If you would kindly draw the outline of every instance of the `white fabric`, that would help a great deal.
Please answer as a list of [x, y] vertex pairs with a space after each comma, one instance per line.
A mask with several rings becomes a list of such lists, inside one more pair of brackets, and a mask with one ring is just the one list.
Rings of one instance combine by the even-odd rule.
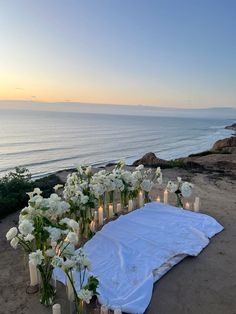
[[[224, 228], [213, 218], [204, 214], [196, 213], [160, 203], [152, 202], [142, 208], [120, 217], [116, 220], [105, 225], [91, 240], [87, 242], [84, 248], [92, 262], [92, 273], [99, 278], [99, 301], [103, 304], [107, 304], [110, 309], [121, 307], [122, 311], [129, 313], [141, 314], [145, 311], [151, 299], [153, 286], [154, 282], [160, 278], [172, 267], [187, 255], [197, 256], [206, 245], [207, 247], [209, 239]], [[64, 281], [63, 274], [57, 269], [55, 273], [59, 280]]]

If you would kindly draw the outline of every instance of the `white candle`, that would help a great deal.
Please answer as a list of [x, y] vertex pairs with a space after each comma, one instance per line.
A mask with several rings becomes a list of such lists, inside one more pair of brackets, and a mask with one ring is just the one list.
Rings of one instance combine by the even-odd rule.
[[98, 219], [98, 211], [94, 211], [94, 220], [97, 221]]
[[29, 262], [30, 281], [30, 286], [34, 286], [38, 284], [38, 282], [37, 267], [30, 261]]
[[116, 308], [114, 311], [114, 314], [122, 314], [122, 312], [120, 308]]
[[144, 204], [143, 193], [141, 190], [139, 193], [139, 206], [140, 208], [143, 207]]
[[186, 202], [185, 207], [185, 209], [190, 209], [190, 205], [189, 202]]
[[132, 211], [133, 209], [133, 201], [131, 198], [128, 203], [128, 212]]
[[100, 206], [98, 209], [98, 221], [100, 226], [103, 225], [103, 218], [104, 220], [103, 213], [103, 207]]
[[67, 296], [70, 301], [74, 301], [74, 293], [72, 285], [68, 277], [67, 278]]
[[108, 210], [109, 214], [109, 218], [112, 218], [113, 216], [113, 205], [111, 204], [109, 204]]
[[52, 308], [52, 314], [61, 314], [61, 305], [59, 304], [54, 304]]
[[94, 232], [96, 231], [96, 221], [94, 220], [93, 219], [90, 223], [90, 229], [93, 233]]
[[121, 204], [119, 203], [117, 203], [117, 212], [119, 213], [121, 210]]
[[168, 192], [166, 189], [164, 192], [164, 204], [167, 204], [168, 202]]
[[99, 313], [104, 314], [108, 314], [108, 307], [106, 305], [102, 305], [101, 308], [101, 312]]
[[194, 203], [194, 210], [195, 212], [199, 212], [200, 204], [200, 198], [198, 197], [196, 197]]
[[156, 202], [160, 202], [160, 197], [158, 196], [157, 195]]

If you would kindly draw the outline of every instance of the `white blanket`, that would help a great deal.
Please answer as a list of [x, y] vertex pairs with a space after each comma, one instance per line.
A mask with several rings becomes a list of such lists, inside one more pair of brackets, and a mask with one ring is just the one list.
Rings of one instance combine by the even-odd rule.
[[[120, 306], [123, 312], [139, 314], [143, 313], [151, 300], [153, 284], [157, 280], [172, 267], [187, 255], [196, 256], [200, 253], [202, 249], [208, 245], [210, 238], [224, 228], [212, 217], [199, 213], [195, 213], [160, 203], [153, 202], [148, 204], [143, 208], [134, 211], [129, 214], [120, 217], [116, 220], [107, 224], [89, 241], [85, 244], [85, 250], [92, 262], [92, 274], [99, 278], [99, 301], [103, 304], [107, 304], [111, 310]], [[63, 282], [65, 280], [60, 270], [56, 270], [55, 273], [58, 279]]]

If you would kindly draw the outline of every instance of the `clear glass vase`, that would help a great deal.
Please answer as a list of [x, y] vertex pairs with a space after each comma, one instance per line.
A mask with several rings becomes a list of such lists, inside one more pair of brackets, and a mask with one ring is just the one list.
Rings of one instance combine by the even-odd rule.
[[183, 205], [181, 195], [180, 193], [176, 193], [176, 207], [178, 207], [183, 208]]
[[40, 289], [40, 303], [46, 306], [51, 306], [53, 303], [55, 297], [56, 289], [55, 284], [52, 277], [53, 272], [53, 268], [49, 261], [48, 263], [40, 265], [38, 265], [38, 269], [40, 274], [40, 285], [39, 283]]

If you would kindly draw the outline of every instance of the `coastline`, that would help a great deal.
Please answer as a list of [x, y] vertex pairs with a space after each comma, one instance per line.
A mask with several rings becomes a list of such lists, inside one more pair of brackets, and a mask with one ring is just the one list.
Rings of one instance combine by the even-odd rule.
[[[225, 313], [234, 313], [235, 308], [236, 278], [236, 267], [235, 263], [236, 253], [234, 246], [236, 235], [236, 214], [235, 210], [236, 198], [236, 177], [229, 176], [228, 172], [194, 171], [176, 167], [163, 169], [163, 175], [165, 183], [179, 176], [195, 185], [193, 197], [199, 196], [201, 201], [200, 212], [212, 216], [224, 226], [225, 230], [213, 238], [210, 245], [197, 257], [187, 257], [176, 266], [155, 284], [151, 301], [145, 314], [157, 313], [161, 314], [172, 313], [178, 314], [187, 313], [195, 314], [208, 313], [220, 314]], [[0, 250], [1, 257], [0, 266], [2, 270], [0, 274], [0, 288], [2, 292], [0, 299], [1, 306], [0, 313], [18, 313], [31, 314], [33, 308], [35, 313], [50, 314], [52, 309], [43, 307], [38, 300], [38, 295], [29, 295], [25, 293], [26, 284], [29, 279], [28, 268], [22, 261], [24, 257], [21, 251], [12, 249], [5, 238], [6, 231], [17, 222], [18, 215], [17, 211], [1, 221], [0, 236], [1, 245]], [[69, 313], [68, 303], [64, 294], [65, 288], [59, 283], [56, 302], [61, 304], [63, 313]], [[162, 195], [163, 190], [154, 187], [151, 194], [153, 200], [158, 194]], [[66, 178], [67, 173], [60, 172], [61, 179]], [[170, 197], [170, 203], [174, 203], [174, 199]]]
[[[131, 164], [126, 164], [126, 166], [130, 168], [138, 166], [139, 164], [143, 164], [146, 167], [159, 167], [159, 166], [163, 169], [184, 169], [194, 173], [211, 172], [218, 173], [221, 177], [223, 173], [230, 175], [235, 176], [236, 174], [234, 170], [236, 170], [236, 148], [230, 153], [230, 147], [225, 147], [218, 149], [215, 147], [220, 143], [225, 143], [228, 139], [232, 138], [236, 138], [236, 124], [234, 123], [229, 126], [225, 126], [225, 129], [229, 129], [234, 132], [231, 136], [217, 141], [214, 144], [209, 150], [189, 155], [189, 156], [178, 158], [171, 160], [167, 160], [158, 158], [155, 154], [151, 152], [146, 154], [142, 157]], [[60, 183], [64, 183], [68, 174], [69, 174], [76, 170], [76, 168], [70, 168], [66, 169], [63, 169], [44, 176], [34, 180], [37, 182], [45, 182], [49, 178], [53, 181], [55, 178], [55, 185]], [[101, 166], [92, 165], [94, 171], [111, 167], [115, 166], [116, 162], [110, 162]], [[236, 146], [235, 142], [231, 143]]]
[[[236, 266], [234, 262], [236, 258], [236, 253], [234, 246], [236, 235], [236, 214], [235, 210], [236, 198], [236, 169], [232, 168], [228, 169], [227, 159], [232, 158], [231, 163], [236, 160], [236, 154], [223, 154], [219, 152], [207, 155], [189, 158], [200, 158], [200, 164], [208, 160], [207, 168], [200, 168], [190, 164], [188, 168], [181, 167], [177, 164], [163, 169], [164, 185], [168, 180], [172, 180], [179, 176], [184, 180], [192, 182], [195, 186], [192, 198], [199, 196], [201, 201], [200, 212], [216, 218], [218, 222], [224, 226], [225, 230], [213, 238], [210, 245], [197, 257], [187, 257], [176, 266], [155, 284], [151, 301], [145, 314], [157, 313], [161, 314], [172, 313], [178, 314], [187, 313], [195, 314], [208, 313], [220, 314], [225, 313], [234, 313], [236, 304], [235, 297]], [[6, 231], [17, 222], [18, 211], [1, 220], [0, 237], [1, 244], [0, 249], [1, 258], [0, 263], [1, 270], [0, 277], [0, 289], [2, 293], [0, 297], [1, 308], [0, 313], [18, 313], [31, 314], [33, 308], [35, 313], [50, 314], [52, 309], [43, 307], [38, 300], [38, 295], [29, 295], [25, 293], [26, 284], [29, 279], [28, 268], [22, 261], [24, 257], [21, 251], [13, 250], [5, 238]], [[64, 183], [67, 175], [75, 169], [57, 171], [56, 174], [40, 179], [42, 184], [55, 185], [54, 179]], [[69, 313], [69, 306], [64, 294], [65, 288], [59, 283], [56, 302], [60, 303], [62, 307], [62, 313]], [[163, 195], [163, 188], [155, 187], [151, 193], [151, 198], [156, 199], [157, 195]], [[174, 195], [170, 195], [170, 203], [175, 204]], [[221, 145], [229, 142], [225, 139], [217, 143]], [[115, 164], [106, 166], [112, 168]], [[189, 199], [190, 205], [194, 199]], [[102, 168], [94, 168], [95, 171]], [[210, 163], [214, 166], [209, 168]], [[224, 158], [219, 160], [214, 158]]]

